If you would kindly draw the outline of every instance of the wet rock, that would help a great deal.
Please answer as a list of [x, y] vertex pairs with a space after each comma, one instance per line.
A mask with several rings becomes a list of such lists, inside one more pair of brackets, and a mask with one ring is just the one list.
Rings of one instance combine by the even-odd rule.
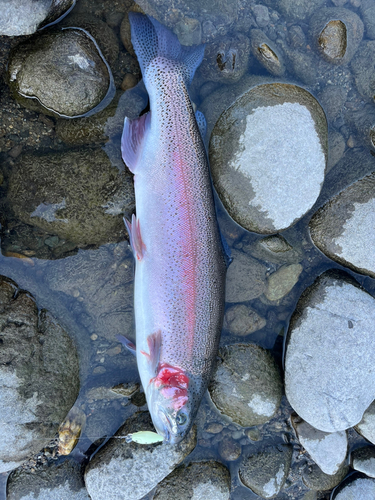
[[209, 389], [211, 398], [216, 407], [225, 415], [229, 417], [235, 422], [244, 427], [263, 424], [271, 419], [279, 408], [282, 394], [282, 385], [278, 368], [273, 358], [268, 351], [254, 344], [236, 344], [221, 348], [219, 352], [219, 359]]
[[300, 264], [292, 264], [288, 266], [283, 266], [269, 276], [267, 282], [267, 288], [265, 294], [268, 300], [273, 301], [277, 301], [281, 299], [291, 291], [295, 284], [296, 284], [303, 269]]
[[372, 446], [368, 446], [355, 449], [351, 454], [351, 464], [352, 468], [367, 475], [368, 477], [375, 478], [375, 448]]
[[33, 0], [8, 0], [2, 3], [1, 7], [0, 30], [0, 35], [16, 36], [33, 34], [38, 29], [59, 19], [61, 16], [66, 15], [75, 4], [75, 0], [39, 0], [36, 2]]
[[259, 296], [264, 292], [266, 287], [265, 283], [266, 277], [266, 266], [244, 253], [239, 251], [233, 251], [231, 253], [233, 260], [227, 271], [226, 286], [226, 301], [231, 303], [249, 301]]
[[196, 430], [192, 430], [184, 441], [176, 445], [169, 445], [161, 442], [155, 445], [140, 445], [134, 442], [128, 443], [123, 439], [116, 439], [116, 436], [125, 436], [130, 433], [147, 430], [154, 431], [149, 412], [137, 414], [126, 422], [115, 435], [94, 457], [90, 462], [85, 473], [85, 481], [88, 492], [92, 500], [100, 500], [104, 497], [109, 499], [118, 497], [118, 492], [121, 491], [122, 499], [127, 500], [140, 499], [149, 492], [159, 483], [172, 472], [177, 465], [192, 451], [196, 443]]
[[314, 11], [319, 9], [324, 2], [324, 0], [296, 0], [292, 2], [288, 0], [265, 0], [264, 3], [269, 6], [276, 10], [281, 12], [289, 21], [301, 21], [311, 16]]
[[[131, 38], [131, 30], [129, 18], [127, 12], [122, 21], [120, 28], [120, 37], [123, 44], [125, 48], [131, 55], [135, 56], [135, 52], [132, 45]], [[131, 12], [138, 12], [145, 13], [137, 4], [133, 4], [129, 10]]]
[[250, 307], [244, 304], [238, 304], [227, 308], [224, 319], [224, 328], [228, 329], [232, 335], [244, 336], [248, 335], [263, 328], [266, 324], [266, 320]]
[[228, 83], [236, 82], [244, 75], [247, 70], [249, 60], [250, 42], [248, 38], [242, 34], [235, 35], [237, 36], [220, 38], [216, 41], [206, 46], [204, 58], [200, 66], [199, 71], [200, 75], [206, 80], [217, 82]]
[[225, 437], [219, 444], [218, 449], [220, 455], [223, 460], [228, 462], [237, 460], [241, 454], [241, 447], [240, 443], [229, 437]]
[[327, 85], [318, 95], [318, 99], [324, 110], [327, 116], [328, 122], [333, 122], [336, 118], [342, 114], [342, 109], [345, 103], [347, 95], [347, 90], [344, 88], [337, 85]]
[[344, 64], [348, 63], [356, 52], [363, 37], [364, 27], [362, 22], [358, 16], [352, 11], [344, 8], [332, 7], [334, 8], [326, 8], [318, 10], [312, 17], [310, 21], [310, 34], [313, 43], [317, 51], [329, 62], [335, 64]]
[[361, 4], [360, 9], [361, 11], [361, 15], [365, 28], [366, 37], [373, 40], [375, 39], [375, 2], [372, 0], [361, 0]]
[[23, 105], [31, 109], [55, 116], [62, 116], [70, 118], [96, 112], [104, 108], [112, 99], [115, 91], [112, 74], [95, 41], [88, 33], [80, 29], [68, 28], [60, 31], [43, 33], [20, 44], [13, 51], [9, 62], [8, 73], [9, 84], [15, 98]]
[[244, 250], [248, 251], [253, 257], [266, 262], [272, 262], [282, 264], [290, 264], [294, 263], [302, 258], [302, 253], [300, 249], [292, 246], [285, 238], [280, 235], [270, 235], [257, 240], [257, 241], [248, 245], [244, 245]]
[[119, 43], [117, 37], [112, 29], [103, 21], [97, 17], [87, 13], [83, 14], [74, 14], [74, 13], [61, 23], [61, 26], [75, 28], [81, 28], [91, 35], [99, 47], [105, 59], [112, 68], [117, 59], [119, 54]]
[[373, 479], [365, 478], [359, 478], [354, 480], [334, 494], [332, 498], [334, 500], [350, 500], [354, 499], [369, 500], [375, 497], [375, 482]]
[[299, 441], [314, 461], [325, 474], [332, 475], [336, 474], [341, 467], [346, 457], [348, 445], [346, 431], [333, 433], [325, 433], [316, 429], [297, 417], [292, 420], [294, 428], [295, 428]]
[[318, 78], [318, 69], [315, 54], [310, 53], [300, 49], [290, 50], [289, 51], [284, 45], [283, 48], [286, 54], [288, 63], [287, 63], [289, 72], [295, 75], [298, 80], [307, 85], [311, 86], [315, 85]]
[[175, 25], [175, 32], [177, 35], [181, 44], [186, 46], [197, 45], [202, 42], [202, 31], [201, 24], [198, 20], [193, 18], [185, 17]]
[[373, 444], [375, 444], [375, 402], [373, 402], [367, 409], [364, 413], [362, 420], [355, 426], [355, 430], [363, 437], [369, 441]]
[[224, 205], [233, 219], [247, 230], [268, 234], [286, 229], [303, 216], [311, 207], [318, 197], [324, 177], [327, 149], [327, 126], [324, 112], [314, 97], [305, 90], [297, 86], [285, 84], [267, 84], [257, 86], [241, 96], [221, 116], [215, 126], [211, 136], [209, 152], [212, 177], [216, 189]]
[[301, 48], [305, 46], [306, 44], [306, 37], [304, 32], [301, 27], [302, 26], [296, 25], [292, 25], [289, 29], [288, 33], [289, 37], [289, 42], [292, 48]]
[[263, 5], [257, 4], [253, 6], [252, 10], [257, 24], [260, 28], [265, 27], [267, 26], [270, 20], [269, 11], [267, 7]]
[[353, 72], [357, 89], [363, 98], [372, 103], [374, 102], [374, 93], [375, 71], [375, 40], [368, 41], [363, 41], [360, 45], [355, 57], [351, 63], [351, 68]]
[[285, 66], [281, 52], [279, 47], [274, 44], [260, 29], [252, 29], [250, 32], [250, 40], [251, 52], [260, 63], [264, 67], [273, 75], [278, 76], [282, 76], [285, 72]]
[[49, 464], [33, 472], [28, 469], [19, 469], [11, 473], [7, 485], [7, 500], [49, 500], [53, 499], [66, 500], [90, 500], [84, 484], [83, 475], [83, 466], [72, 460], [67, 460], [58, 464]]
[[297, 414], [315, 428], [325, 432], [342, 431], [358, 423], [366, 409], [375, 397], [373, 365], [374, 361], [372, 342], [375, 319], [374, 298], [360, 288], [357, 282], [345, 273], [325, 272], [301, 296], [291, 320], [287, 342], [285, 361], [285, 390], [287, 398]]
[[77, 354], [74, 345], [66, 333], [46, 311], [39, 312], [33, 298], [26, 292], [20, 291], [14, 282], [2, 276], [0, 283], [0, 323], [1, 327], [0, 374], [0, 411], [2, 422], [2, 437], [0, 443], [0, 473], [16, 467], [29, 455], [37, 452], [48, 443], [76, 399], [79, 391], [79, 371]]
[[375, 277], [374, 235], [372, 229], [375, 224], [375, 174], [370, 174], [347, 188], [318, 210], [311, 220], [309, 226], [312, 239], [316, 246], [329, 257], [358, 272]]
[[123, 213], [131, 213], [134, 208], [134, 195], [131, 175], [126, 168], [122, 173], [112, 166], [103, 149], [81, 149], [57, 153], [49, 153], [40, 155], [26, 154], [20, 157], [13, 169], [9, 180], [8, 199], [11, 208], [19, 219], [27, 224], [39, 227], [81, 246], [92, 244], [98, 245], [108, 242], [122, 239], [124, 234], [122, 217]]
[[349, 467], [345, 465], [340, 468], [338, 472], [333, 475], [329, 475], [323, 472], [317, 465], [313, 465], [313, 466], [305, 468], [302, 477], [304, 484], [310, 489], [316, 491], [325, 491], [330, 490], [337, 486], [345, 477], [349, 471]]
[[357, 132], [357, 137], [361, 142], [364, 146], [369, 147], [373, 149], [375, 148], [375, 111], [373, 103], [368, 103], [359, 109], [358, 109], [346, 114], [345, 119], [349, 126], [353, 126]]
[[344, 154], [346, 147], [346, 143], [344, 138], [341, 133], [334, 130], [330, 130], [328, 137], [328, 154], [327, 173], [340, 161]]
[[266, 448], [261, 452], [246, 459], [239, 468], [239, 475], [243, 484], [249, 488], [255, 493], [261, 497], [266, 499], [273, 498], [280, 492], [284, 485], [289, 471], [292, 455], [292, 448], [284, 445]]
[[178, 468], [163, 480], [157, 487], [154, 496], [154, 500], [173, 500], [178, 498], [180, 500], [196, 500], [200, 499], [211, 500], [229, 500], [230, 496], [230, 475], [228, 469], [222, 465], [216, 462], [200, 462], [198, 463], [192, 463], [187, 467], [183, 465]]

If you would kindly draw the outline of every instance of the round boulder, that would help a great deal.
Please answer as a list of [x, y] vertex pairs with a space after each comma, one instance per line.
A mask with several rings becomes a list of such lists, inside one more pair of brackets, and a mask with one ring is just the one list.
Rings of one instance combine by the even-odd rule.
[[323, 111], [316, 99], [307, 91], [294, 85], [277, 83], [260, 85], [251, 89], [240, 97], [221, 115], [214, 128], [211, 136], [209, 152], [213, 182], [220, 197], [232, 218], [247, 230], [265, 234], [273, 233], [286, 229], [301, 218], [312, 206], [319, 195], [324, 178], [327, 155], [327, 122]]
[[11, 54], [8, 69], [8, 78], [10, 87], [15, 98], [24, 106], [54, 116], [59, 116], [70, 118], [81, 116], [87, 116], [104, 108], [112, 99], [115, 93], [112, 74], [109, 67], [93, 37], [83, 29], [77, 28], [64, 28], [59, 31], [42, 33], [18, 45]]
[[309, 224], [310, 233], [313, 241], [318, 248], [330, 258], [358, 272], [375, 277], [375, 234], [373, 229], [375, 225], [375, 172], [356, 182], [344, 190], [319, 209], [312, 218]]
[[351, 427], [360, 421], [366, 409], [375, 398], [375, 373], [373, 369], [375, 358], [373, 333], [375, 326], [375, 299], [361, 288], [347, 273], [330, 272], [323, 273], [301, 296], [291, 320], [287, 341], [285, 361], [285, 393], [291, 405], [300, 417], [317, 429], [326, 432], [342, 431]]
[[36, 453], [51, 440], [65, 416], [76, 400], [79, 390], [79, 373], [78, 358], [74, 345], [66, 333], [46, 311], [39, 312], [34, 299], [26, 292], [20, 291], [15, 283], [7, 278], [0, 277], [0, 403], [1, 425], [0, 456], [0, 473], [17, 467], [31, 454]]
[[278, 367], [270, 353], [264, 349], [254, 344], [236, 344], [223, 347], [219, 352], [219, 359], [209, 387], [209, 392], [214, 405], [224, 414], [243, 427], [259, 425], [269, 421], [276, 413], [280, 405], [282, 394], [282, 384]]
[[9, 205], [17, 218], [29, 225], [35, 226], [81, 246], [98, 245], [123, 239], [124, 227], [122, 216], [124, 212], [132, 212], [134, 208], [134, 197], [132, 177], [126, 168], [122, 173], [112, 166], [105, 152], [100, 148], [80, 148], [82, 149], [38, 155], [26, 154], [20, 157], [13, 169], [9, 180], [8, 197]]

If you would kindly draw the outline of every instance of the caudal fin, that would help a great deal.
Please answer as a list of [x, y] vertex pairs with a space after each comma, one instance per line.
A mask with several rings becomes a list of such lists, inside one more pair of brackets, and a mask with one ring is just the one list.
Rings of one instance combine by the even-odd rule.
[[157, 57], [162, 57], [180, 64], [180, 68], [184, 76], [186, 86], [190, 85], [196, 70], [202, 61], [204, 53], [204, 45], [188, 47], [181, 45], [176, 35], [160, 23], [151, 17], [139, 13], [129, 12], [129, 17], [131, 28], [131, 40], [139, 62], [144, 80], [147, 88], [147, 69], [151, 62]]

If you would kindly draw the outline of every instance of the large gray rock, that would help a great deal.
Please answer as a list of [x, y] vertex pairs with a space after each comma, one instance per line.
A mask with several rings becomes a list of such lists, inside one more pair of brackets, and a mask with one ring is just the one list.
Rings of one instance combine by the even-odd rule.
[[324, 473], [329, 475], [333, 475], [337, 473], [342, 465], [346, 457], [348, 446], [347, 436], [345, 431], [333, 433], [325, 433], [316, 429], [307, 423], [298, 419], [293, 419], [293, 425], [296, 431], [299, 440], [301, 444]]
[[209, 391], [212, 401], [219, 410], [234, 421], [244, 427], [263, 424], [271, 419], [278, 410], [282, 395], [282, 384], [278, 368], [273, 358], [268, 351], [254, 344], [236, 344], [220, 348], [219, 353], [219, 359], [209, 387]]
[[375, 234], [373, 230], [375, 226], [375, 172], [359, 180], [337, 195], [317, 211], [309, 223], [310, 233], [315, 245], [330, 258], [358, 272], [375, 277]]
[[32, 34], [38, 29], [45, 25], [52, 23], [65, 14], [65, 16], [75, 4], [75, 0], [40, 0], [36, 1], [32, 0], [0, 0], [0, 35], [15, 36]]
[[192, 451], [196, 443], [196, 432], [193, 427], [186, 439], [177, 445], [169, 445], [165, 443], [159, 443], [155, 445], [140, 445], [134, 442], [128, 443], [123, 439], [115, 439], [128, 434], [144, 430], [154, 431], [150, 416], [147, 412], [137, 414], [126, 422], [115, 435], [94, 457], [90, 462], [85, 473], [85, 481], [88, 492], [92, 500], [118, 500], [120, 496], [122, 500], [140, 500], [173, 471], [176, 466]]
[[71, 118], [94, 113], [99, 111], [109, 104], [115, 93], [112, 74], [110, 68], [93, 37], [83, 29], [67, 28], [59, 31], [43, 33], [18, 45], [13, 51], [9, 61], [8, 72], [9, 85], [15, 98], [24, 106], [54, 116], [60, 116]]
[[244, 460], [239, 469], [239, 475], [242, 483], [253, 491], [262, 498], [266, 499], [273, 498], [280, 492], [284, 485], [286, 479], [288, 475], [292, 457], [292, 449], [290, 446], [280, 445], [276, 447], [269, 447], [258, 453]]
[[37, 452], [48, 443], [76, 399], [79, 391], [79, 371], [77, 354], [74, 345], [66, 333], [46, 311], [39, 312], [33, 298], [27, 293], [19, 290], [14, 282], [2, 276], [0, 283], [0, 325], [1, 329], [0, 370], [0, 410], [2, 427], [0, 445], [0, 472], [9, 470], [17, 466], [31, 454]]
[[360, 45], [357, 51], [356, 56], [351, 63], [351, 68], [355, 77], [355, 82], [358, 90], [362, 97], [373, 104], [375, 73], [375, 40], [364, 40]]
[[355, 430], [362, 436], [373, 444], [375, 444], [375, 402], [372, 402], [370, 406], [366, 410], [363, 415], [362, 420], [355, 426]]
[[341, 483], [341, 482], [349, 472], [349, 468], [347, 465], [343, 465], [336, 473], [337, 474], [330, 475], [323, 472], [318, 465], [314, 465], [310, 466], [307, 466], [303, 472], [302, 477], [303, 482], [310, 490], [315, 491], [324, 491], [331, 490]]
[[154, 500], [218, 500], [230, 500], [230, 475], [228, 469], [222, 465], [216, 462], [200, 462], [198, 463], [192, 463], [187, 467], [183, 465], [178, 468], [163, 480], [157, 487], [153, 497]]
[[92, 244], [98, 245], [111, 241], [117, 241], [124, 238], [123, 212], [131, 214], [134, 209], [134, 195], [132, 177], [126, 168], [121, 172], [113, 166], [102, 148], [91, 149], [82, 148], [75, 150], [38, 155], [28, 154], [21, 156], [12, 170], [9, 181], [8, 200], [11, 209], [20, 220], [30, 225], [39, 227], [48, 232], [70, 241], [80, 246]]
[[67, 459], [63, 462], [58, 464], [49, 464], [35, 471], [25, 470], [21, 468], [11, 473], [7, 485], [7, 500], [90, 500], [84, 484], [83, 475], [83, 466], [72, 460]]
[[327, 272], [322, 275], [303, 294], [298, 303], [290, 324], [287, 342], [285, 361], [285, 393], [291, 405], [302, 418], [315, 428], [325, 432], [342, 431], [358, 423], [366, 410], [375, 397], [375, 375], [373, 368], [375, 357], [373, 346], [373, 333], [375, 325], [375, 315], [374, 298], [360, 288], [357, 282], [346, 274]]
[[313, 96], [305, 90], [297, 86], [285, 84], [265, 84], [253, 88], [241, 96], [221, 115], [212, 132], [209, 151], [212, 177], [216, 189], [224, 205], [233, 219], [247, 230], [268, 234], [286, 229], [302, 217], [315, 202], [319, 194], [324, 178], [327, 150], [327, 124], [323, 110]]

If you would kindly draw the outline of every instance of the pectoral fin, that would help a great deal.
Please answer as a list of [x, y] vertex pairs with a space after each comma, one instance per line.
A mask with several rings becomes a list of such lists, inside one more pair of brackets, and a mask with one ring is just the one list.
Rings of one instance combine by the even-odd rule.
[[133, 121], [126, 117], [124, 121], [124, 126], [121, 143], [122, 158], [129, 169], [133, 174], [136, 171], [141, 153], [143, 144], [148, 131], [150, 129], [151, 117], [151, 112], [148, 112]]
[[162, 341], [161, 330], [159, 330], [152, 334], [147, 337], [147, 341], [149, 349], [149, 353], [142, 351], [140, 352], [147, 357], [151, 365], [152, 370], [156, 372], [159, 362], [161, 350]]
[[133, 213], [132, 218], [132, 223], [125, 218], [123, 219], [127, 230], [129, 235], [130, 242], [133, 252], [134, 256], [138, 261], [142, 260], [146, 248], [144, 244], [142, 239], [139, 221]]

